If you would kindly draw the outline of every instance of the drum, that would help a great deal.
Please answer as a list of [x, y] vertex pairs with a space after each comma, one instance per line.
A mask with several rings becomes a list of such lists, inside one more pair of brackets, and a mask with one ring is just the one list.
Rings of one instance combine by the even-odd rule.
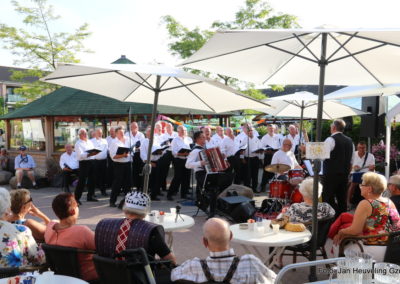
[[288, 174], [289, 178], [289, 183], [293, 185], [297, 185], [301, 183], [304, 179], [304, 174], [303, 170], [299, 169], [293, 169], [295, 170], [290, 170]]
[[291, 193], [291, 188], [290, 184], [286, 181], [280, 180], [274, 180], [269, 184], [270, 192], [270, 198], [280, 198], [284, 199], [285, 198], [289, 198]]
[[292, 192], [291, 197], [290, 199], [292, 203], [299, 203], [303, 202], [303, 197], [299, 190], [299, 188], [297, 185]]

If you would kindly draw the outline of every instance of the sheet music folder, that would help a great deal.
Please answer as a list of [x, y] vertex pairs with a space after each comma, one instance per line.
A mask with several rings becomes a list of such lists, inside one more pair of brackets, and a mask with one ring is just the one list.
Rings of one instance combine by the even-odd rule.
[[126, 147], [118, 147], [116, 154], [117, 155], [121, 155], [129, 152], [130, 148]]

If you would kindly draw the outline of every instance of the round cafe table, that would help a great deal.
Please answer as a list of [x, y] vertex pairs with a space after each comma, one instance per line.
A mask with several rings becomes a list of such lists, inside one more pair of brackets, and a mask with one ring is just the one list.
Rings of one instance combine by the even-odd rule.
[[[181, 214], [180, 213], [178, 217], [176, 214], [169, 213], [165, 213], [164, 217], [164, 221], [161, 223], [159, 220], [159, 218], [155, 218], [155, 220], [153, 223], [157, 224], [162, 225], [167, 236], [167, 243], [168, 247], [172, 249], [173, 243], [173, 232], [179, 231], [190, 228], [194, 226], [195, 222], [193, 218], [187, 215]], [[146, 221], [150, 221], [150, 219], [148, 215], [147, 215], [145, 219]]]
[[256, 231], [251, 231], [248, 229], [244, 230], [239, 228], [239, 224], [235, 224], [230, 226], [233, 236], [232, 241], [241, 244], [246, 251], [250, 253], [248, 246], [253, 246], [260, 259], [264, 258], [264, 255], [255, 247], [275, 247], [271, 253], [267, 253], [267, 258], [265, 261], [266, 265], [271, 268], [278, 263], [280, 257], [284, 251], [286, 246], [291, 246], [300, 244], [308, 242], [311, 238], [311, 232], [307, 229], [302, 232], [292, 232], [282, 229], [277, 233], [273, 233], [272, 230], [267, 233], [261, 235]]
[[[46, 275], [46, 280], [39, 280], [40, 276], [36, 278], [36, 283], [56, 284], [87, 284], [89, 283], [85, 281], [77, 278], [61, 275], [57, 275], [53, 274], [55, 275]], [[0, 284], [7, 284], [8, 279], [12, 279], [14, 277], [12, 277], [8, 278], [0, 279]]]

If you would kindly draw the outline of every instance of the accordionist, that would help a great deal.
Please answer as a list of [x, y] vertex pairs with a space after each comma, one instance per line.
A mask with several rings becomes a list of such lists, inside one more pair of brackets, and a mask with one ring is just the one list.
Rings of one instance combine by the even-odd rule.
[[188, 157], [185, 166], [189, 169], [194, 169], [197, 184], [196, 189], [197, 192], [201, 191], [203, 186], [206, 175], [205, 164], [206, 166], [206, 161], [200, 159], [200, 151], [204, 150], [205, 148], [205, 144], [206, 140], [204, 135], [201, 131], [197, 131], [196, 133], [195, 131], [193, 138], [195, 145]]

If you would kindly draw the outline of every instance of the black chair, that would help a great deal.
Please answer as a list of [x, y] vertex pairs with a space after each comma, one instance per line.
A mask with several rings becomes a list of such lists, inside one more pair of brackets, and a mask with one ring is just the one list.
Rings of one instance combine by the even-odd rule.
[[400, 231], [395, 231], [397, 232], [392, 232], [390, 233], [384, 258], [384, 262], [394, 263], [395, 264], [400, 265]]
[[42, 247], [45, 253], [47, 263], [52, 271], [56, 274], [64, 275], [82, 279], [79, 260], [78, 259], [78, 254], [94, 254], [95, 251], [79, 249], [78, 248], [53, 245], [46, 244], [42, 244]]
[[[325, 244], [327, 239], [329, 230], [332, 223], [334, 222], [335, 218], [326, 218], [318, 220], [317, 225], [317, 252], [316, 256], [322, 256], [324, 259], [328, 259], [325, 248]], [[311, 249], [312, 239], [306, 243], [293, 246], [286, 247], [284, 252], [280, 257], [280, 264], [282, 267], [282, 259], [283, 255], [293, 256], [293, 262], [291, 263], [296, 263], [298, 253], [299, 254], [311, 261]], [[292, 253], [285, 253], [286, 251], [290, 251]], [[318, 255], [318, 251], [320, 252]]]
[[123, 251], [120, 256], [125, 259], [120, 260], [94, 255], [93, 259], [101, 284], [117, 283], [132, 284], [155, 284], [156, 282], [150, 267], [146, 252], [142, 247], [137, 249], [131, 249]]

